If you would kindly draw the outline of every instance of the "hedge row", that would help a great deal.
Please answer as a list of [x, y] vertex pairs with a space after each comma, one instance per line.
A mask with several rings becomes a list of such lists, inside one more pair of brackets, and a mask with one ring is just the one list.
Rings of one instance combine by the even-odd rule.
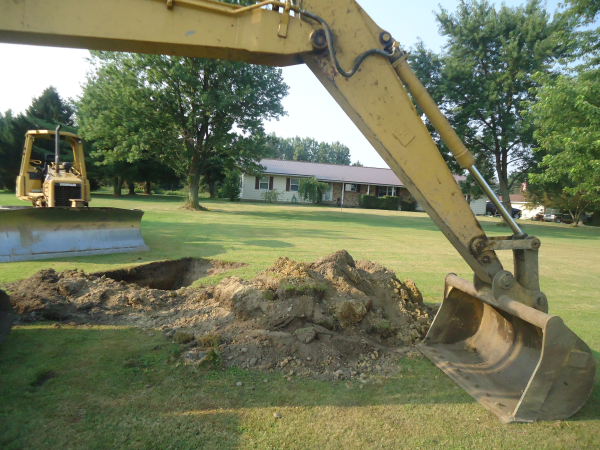
[[416, 202], [408, 202], [403, 199], [401, 200], [399, 197], [391, 196], [378, 197], [374, 195], [361, 195], [359, 202], [361, 207], [367, 209], [395, 210], [410, 211], [414, 211], [416, 206]]

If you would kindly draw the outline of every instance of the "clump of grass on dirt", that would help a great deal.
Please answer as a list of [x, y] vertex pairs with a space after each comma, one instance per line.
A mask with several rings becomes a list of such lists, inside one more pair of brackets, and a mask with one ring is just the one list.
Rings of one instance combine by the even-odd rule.
[[193, 334], [184, 332], [182, 331], [177, 331], [173, 336], [173, 340], [178, 344], [186, 344], [192, 342], [195, 338]]
[[214, 334], [206, 334], [206, 335], [199, 337], [196, 338], [197, 342], [203, 347], [208, 348], [218, 348], [222, 341], [222, 339], [220, 335]]

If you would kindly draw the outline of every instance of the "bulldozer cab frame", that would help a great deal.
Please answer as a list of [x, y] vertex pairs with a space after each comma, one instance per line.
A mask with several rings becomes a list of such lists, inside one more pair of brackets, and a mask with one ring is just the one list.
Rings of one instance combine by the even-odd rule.
[[[20, 172], [17, 178], [16, 189], [17, 196], [20, 200], [31, 201], [34, 206], [42, 207], [47, 206], [51, 207], [57, 204], [53, 185], [57, 183], [75, 185], [80, 185], [80, 199], [74, 199], [86, 204], [91, 200], [90, 190], [85, 163], [82, 140], [78, 135], [68, 132], [59, 132], [59, 139], [70, 144], [74, 161], [67, 163], [72, 167], [68, 167], [63, 163], [57, 167], [55, 155], [49, 154], [44, 157], [43, 161], [32, 159], [33, 148], [36, 140], [56, 140], [56, 130], [31, 130], [26, 133]], [[50, 180], [47, 175], [51, 175]]]

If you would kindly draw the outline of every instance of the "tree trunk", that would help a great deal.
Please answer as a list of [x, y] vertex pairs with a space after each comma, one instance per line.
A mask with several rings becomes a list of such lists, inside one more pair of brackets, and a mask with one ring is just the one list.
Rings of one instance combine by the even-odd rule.
[[200, 209], [199, 200], [199, 175], [192, 175], [189, 179], [189, 190], [188, 197], [190, 206], [194, 209]]
[[128, 185], [129, 191], [128, 195], [136, 195], [135, 192], [135, 184], [132, 182], [128, 181], [127, 183]]
[[144, 188], [144, 193], [147, 195], [152, 195], [151, 190], [151, 182], [149, 181], [145, 181]]
[[114, 180], [114, 191], [113, 196], [115, 197], [119, 197], [123, 194], [121, 192], [123, 180], [122, 177], [115, 177]]
[[215, 183], [216, 182], [212, 181], [208, 183], [209, 189], [209, 194], [210, 198], [215, 198]]

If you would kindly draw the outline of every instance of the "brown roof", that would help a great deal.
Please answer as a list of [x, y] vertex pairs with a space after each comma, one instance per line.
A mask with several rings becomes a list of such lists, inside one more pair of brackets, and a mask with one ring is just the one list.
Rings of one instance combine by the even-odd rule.
[[[511, 203], [525, 203], [526, 201], [523, 194], [512, 194], [509, 196], [510, 198]], [[499, 198], [502, 199], [501, 195]]]
[[[282, 175], [304, 177], [310, 177], [315, 176], [318, 180], [323, 181], [378, 185], [396, 186], [400, 187], [404, 185], [398, 178], [391, 169], [367, 167], [362, 167], [328, 164], [297, 161], [270, 159], [264, 159], [259, 163], [266, 168], [265, 174]], [[456, 182], [466, 179], [463, 177], [454, 175]]]

